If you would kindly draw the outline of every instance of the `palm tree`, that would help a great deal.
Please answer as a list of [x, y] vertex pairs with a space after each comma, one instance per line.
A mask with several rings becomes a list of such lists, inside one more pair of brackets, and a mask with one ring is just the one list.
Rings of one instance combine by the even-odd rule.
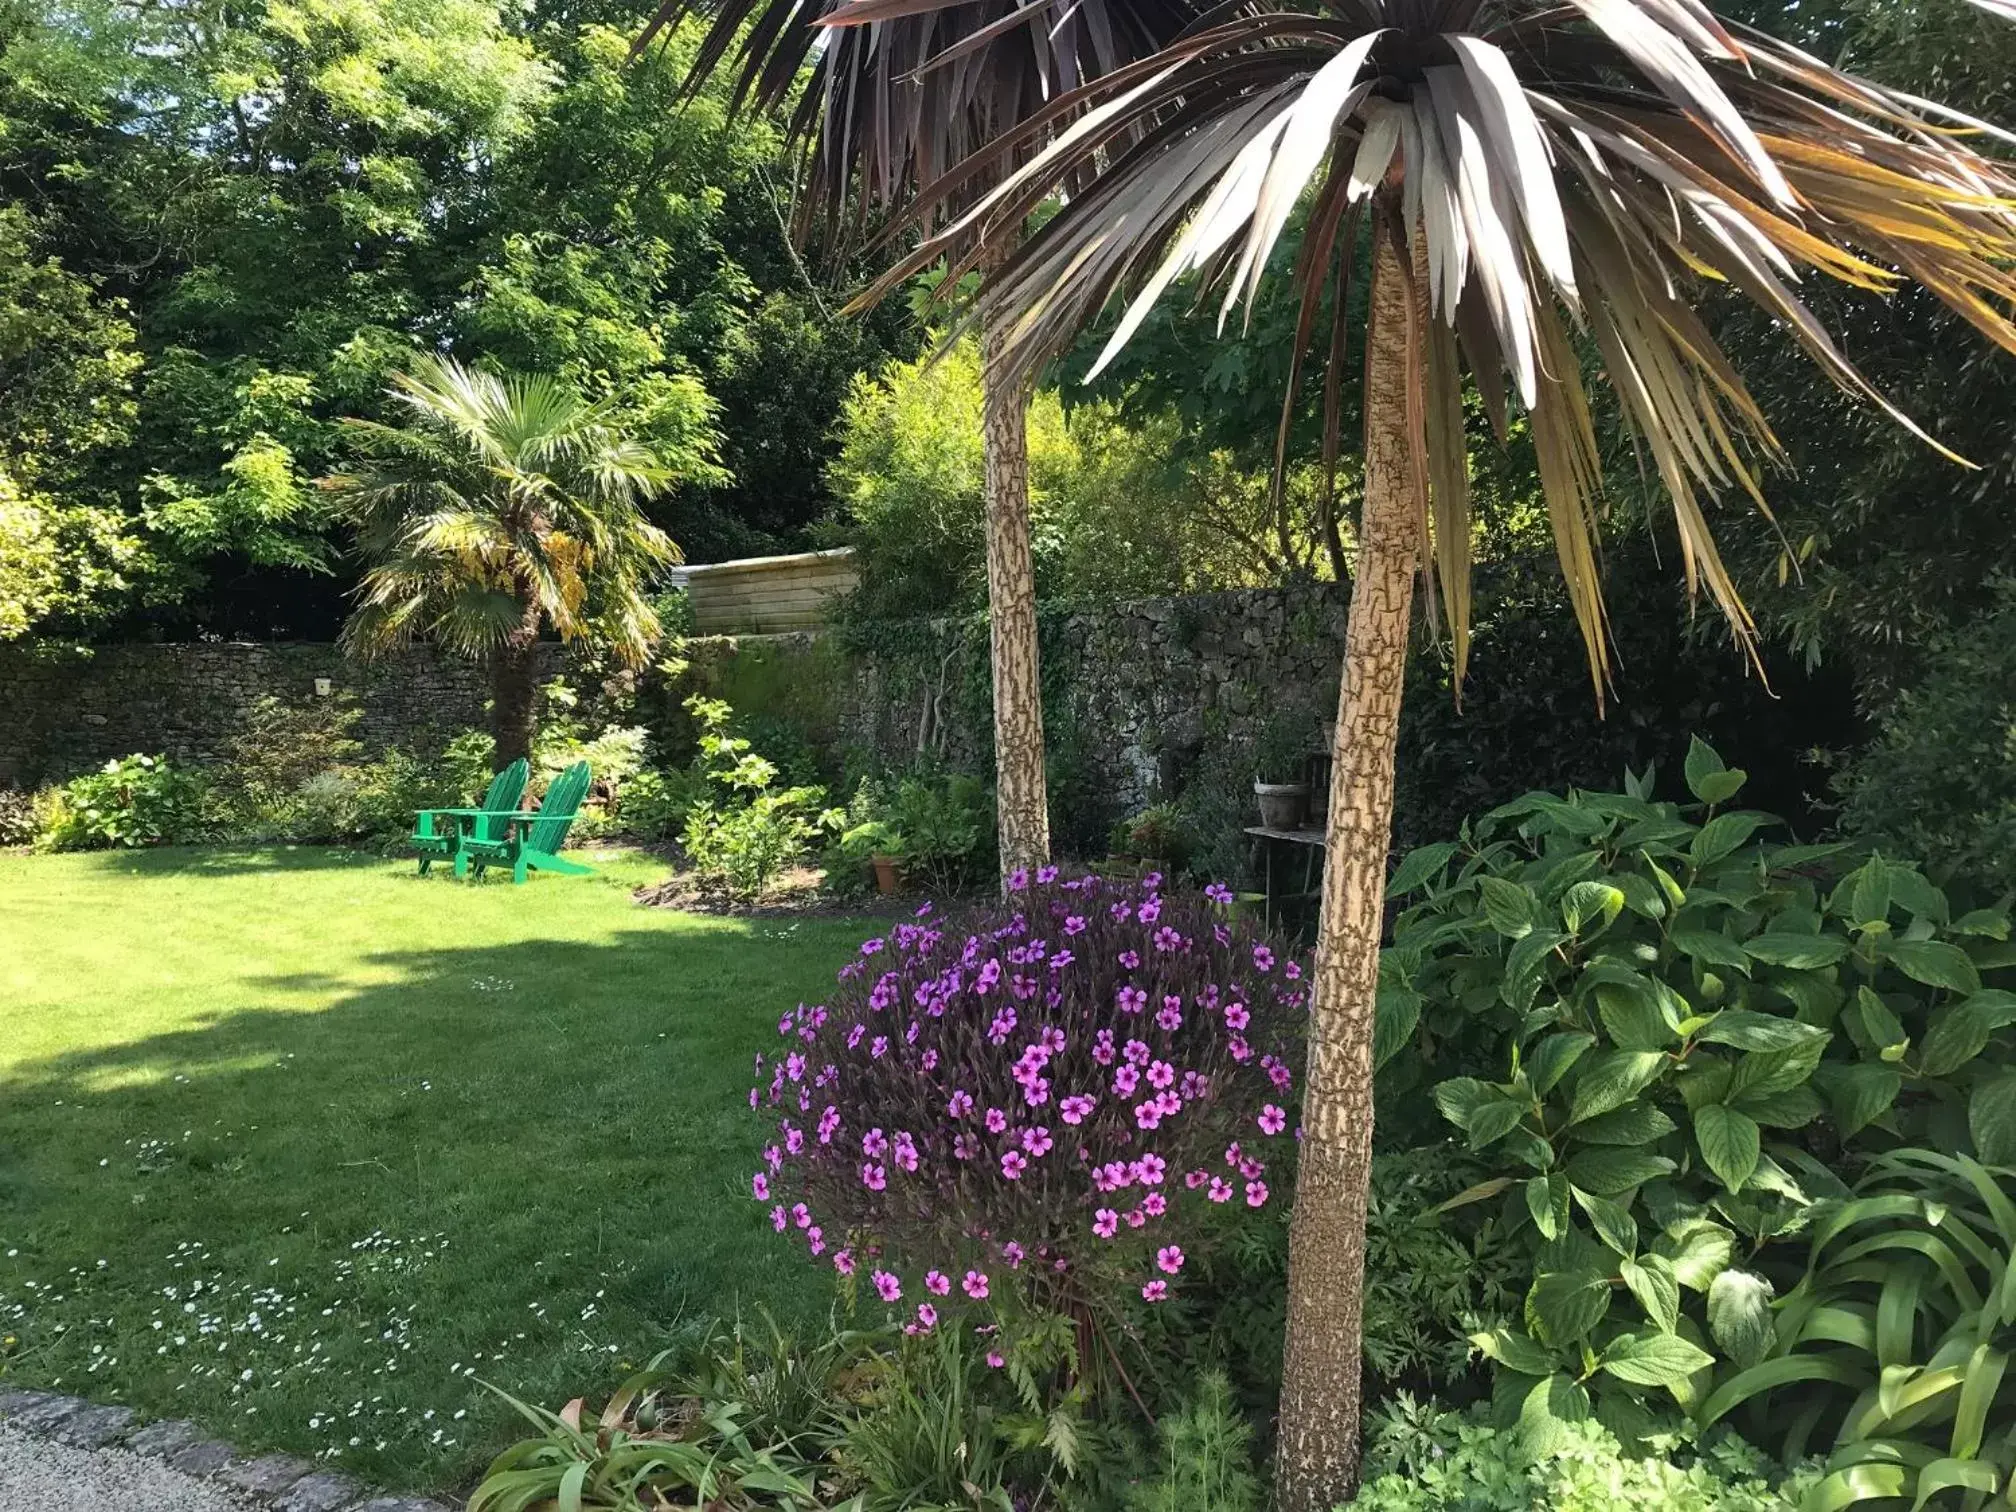
[[[1833, 381], [1917, 429], [1866, 382], [1798, 295], [1797, 282], [1814, 274], [1880, 293], [1916, 279], [2003, 348], [2016, 351], [2007, 308], [2016, 295], [2016, 175], [1968, 143], [1994, 129], [1927, 101], [1847, 75], [1764, 33], [1717, 19], [1704, 0], [1331, 0], [1314, 14], [1259, 0], [1215, 14], [1168, 49], [1065, 96], [942, 182], [938, 194], [997, 176], [993, 188], [884, 279], [874, 295], [946, 252], [990, 242], [1061, 191], [1069, 203], [992, 277], [982, 295], [1018, 381], [1072, 339], [1121, 288], [1135, 291], [1105, 355], [1125, 343], [1151, 303], [1184, 274], [1222, 293], [1221, 321], [1258, 287], [1300, 206], [1298, 366], [1315, 350], [1333, 396], [1345, 369], [1349, 283], [1364, 239], [1372, 268], [1365, 350], [1365, 475], [1338, 721], [1291, 1254], [1278, 1494], [1287, 1512], [1319, 1512], [1349, 1495], [1357, 1473], [1364, 1224], [1372, 1126], [1372, 1042], [1402, 680], [1417, 569], [1440, 591], [1459, 675], [1468, 649], [1469, 526], [1465, 376], [1502, 437], [1515, 401], [1529, 420], [1559, 557], [1600, 699], [1609, 666], [1596, 544], [1602, 466], [1585, 365], [1607, 376], [1617, 413], [1664, 486], [1689, 587], [1705, 587], [1746, 647], [1754, 630], [1712, 538], [1703, 502], [1734, 488], [1765, 508], [1759, 472], [1782, 453], [1768, 423], [1695, 307], [1709, 285], [1760, 304]], [[1019, 166], [1007, 158], [1067, 118], [1071, 126]], [[2016, 18], [2012, 0], [1974, 2]]]
[[322, 480], [354, 527], [366, 568], [341, 639], [348, 649], [368, 656], [424, 636], [488, 664], [497, 768], [529, 754], [534, 731], [537, 645], [545, 629], [606, 648], [630, 665], [641, 664], [658, 640], [659, 622], [647, 595], [654, 572], [681, 559], [675, 543], [643, 516], [638, 503], [670, 483], [672, 474], [647, 445], [630, 435], [610, 402], [591, 402], [562, 380], [542, 375], [497, 375], [431, 356], [394, 380], [389, 395], [408, 412], [404, 426], [352, 419], [344, 425], [361, 458], [357, 470]]
[[[975, 0], [953, 5], [886, 0], [667, 0], [636, 44], [639, 49], [687, 14], [703, 15], [708, 27], [690, 81], [696, 89], [737, 52], [737, 100], [777, 109], [795, 98], [788, 134], [803, 151], [799, 231], [818, 226], [836, 242], [878, 217], [897, 216], [924, 203], [948, 209], [959, 200], [921, 197], [948, 169], [1039, 113], [1059, 93], [1154, 50], [1190, 21], [1190, 0]], [[999, 851], [1003, 874], [1047, 860], [1050, 850], [1034, 580], [1030, 546], [1026, 417], [1030, 386], [1003, 373], [1001, 330], [983, 322], [982, 351], [986, 560], [994, 702]], [[983, 271], [997, 267], [1021, 240], [1022, 225], [998, 223], [966, 251]]]

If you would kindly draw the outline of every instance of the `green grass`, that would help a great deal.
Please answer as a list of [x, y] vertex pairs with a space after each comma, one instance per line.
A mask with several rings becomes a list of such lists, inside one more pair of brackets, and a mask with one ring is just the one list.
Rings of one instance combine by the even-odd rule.
[[863, 931], [850, 923], [711, 920], [634, 907], [627, 891], [663, 871], [644, 857], [613, 856], [594, 879], [466, 886], [376, 858], [328, 850], [287, 849], [0, 858], [0, 1339], [0, 1375], [195, 1421], [242, 1444], [326, 1457], [378, 1485], [437, 1490], [466, 1480], [509, 1436], [511, 1421], [478, 1380], [551, 1404], [603, 1388], [682, 1325], [764, 1305], [787, 1315], [820, 1305], [820, 1281], [782, 1253], [746, 1187], [757, 1132], [746, 1106], [752, 1052], [774, 1041], [778, 1011], [820, 991]]

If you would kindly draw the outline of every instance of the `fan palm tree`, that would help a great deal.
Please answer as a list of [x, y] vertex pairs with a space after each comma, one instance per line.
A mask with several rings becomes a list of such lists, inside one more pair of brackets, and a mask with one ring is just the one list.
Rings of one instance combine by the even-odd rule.
[[[1060, 191], [1069, 203], [990, 278], [982, 296], [1017, 382], [1070, 341], [1119, 290], [1134, 294], [1104, 354], [1125, 344], [1154, 299], [1185, 275], [1222, 295], [1220, 322], [1255, 292], [1291, 223], [1299, 227], [1297, 373], [1314, 351], [1333, 402], [1345, 365], [1351, 272], [1368, 240], [1371, 279], [1364, 359], [1364, 483], [1335, 747], [1291, 1258], [1278, 1487], [1287, 1512], [1319, 1512], [1351, 1492], [1357, 1470], [1364, 1223], [1372, 1127], [1372, 1046], [1402, 678], [1417, 572], [1438, 586], [1459, 675], [1468, 649], [1469, 523], [1465, 381], [1502, 436], [1515, 403], [1529, 420], [1558, 554], [1600, 699], [1609, 662], [1596, 542], [1603, 467], [1585, 367], [1606, 376], [1618, 415], [1664, 487], [1689, 587], [1706, 589], [1746, 647], [1754, 629], [1712, 537], [1704, 504], [1734, 490], [1765, 508], [1760, 471], [1782, 453], [1767, 421], [1695, 307], [1709, 285], [1757, 302], [1836, 384], [1917, 427], [1868, 384], [1800, 297], [1799, 283], [1818, 276], [1879, 293], [1916, 279], [2004, 349], [2016, 350], [2007, 310], [2016, 293], [2016, 175], [1971, 144], [1998, 131], [1941, 106], [1846, 74], [1767, 34], [1718, 19], [1704, 0], [1332, 0], [1310, 12], [1257, 0], [1213, 15], [1164, 51], [1064, 96], [932, 187], [933, 201], [991, 185], [869, 296], [939, 257], [994, 240]], [[2015, 19], [2012, 0], [1973, 1]], [[1032, 158], [1015, 155], [1068, 121]]]
[[536, 648], [545, 629], [600, 646], [630, 665], [642, 664], [659, 638], [659, 622], [646, 593], [657, 570], [682, 559], [674, 541], [645, 518], [638, 505], [672, 480], [672, 473], [645, 444], [629, 434], [609, 401], [591, 402], [560, 379], [541, 375], [497, 375], [431, 356], [394, 380], [389, 396], [408, 412], [403, 426], [351, 419], [344, 426], [360, 458], [357, 469], [322, 480], [353, 525], [366, 568], [341, 640], [357, 654], [374, 654], [424, 636], [488, 665], [497, 768], [529, 754], [535, 726]]
[[[736, 54], [736, 100], [774, 110], [795, 99], [788, 135], [803, 149], [799, 231], [821, 226], [830, 240], [843, 241], [871, 219], [916, 206], [919, 193], [954, 165], [1039, 113], [1057, 95], [1150, 52], [1176, 35], [1191, 17], [1189, 0], [980, 0], [951, 5], [903, 0], [667, 0], [636, 44], [640, 47], [690, 13], [705, 16], [708, 30], [694, 65], [691, 87], [697, 88]], [[1033, 565], [1030, 548], [1027, 443], [1028, 384], [1004, 376], [1000, 330], [982, 323], [982, 356], [986, 565], [994, 699], [999, 851], [1003, 874], [1047, 860], [1050, 850]], [[1021, 239], [1022, 226], [999, 223], [969, 250], [975, 267], [994, 269]]]

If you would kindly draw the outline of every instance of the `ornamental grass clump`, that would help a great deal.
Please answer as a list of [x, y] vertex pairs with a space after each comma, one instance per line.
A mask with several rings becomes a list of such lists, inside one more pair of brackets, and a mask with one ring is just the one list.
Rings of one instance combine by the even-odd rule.
[[1163, 895], [1158, 875], [1126, 884], [1044, 868], [1011, 876], [1007, 900], [950, 923], [929, 910], [862, 945], [828, 1003], [798, 1006], [778, 1024], [788, 1048], [758, 1063], [751, 1103], [778, 1111], [777, 1133], [751, 1183], [775, 1225], [844, 1276], [860, 1276], [882, 1302], [902, 1306], [914, 1331], [932, 1330], [945, 1309], [984, 1303], [1079, 1315], [1114, 1300], [1162, 1302], [1180, 1282], [1187, 1256], [1219, 1226], [1286, 1197], [1296, 1142], [1295, 1049], [1307, 1003], [1302, 965], [1228, 917], [1231, 893], [1215, 885], [1203, 895]]

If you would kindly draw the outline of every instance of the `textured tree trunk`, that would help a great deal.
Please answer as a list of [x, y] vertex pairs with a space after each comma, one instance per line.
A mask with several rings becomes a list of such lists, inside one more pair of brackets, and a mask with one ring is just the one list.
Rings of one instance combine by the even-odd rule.
[[537, 662], [540, 616], [536, 607], [528, 607], [517, 629], [489, 658], [492, 695], [492, 729], [495, 745], [492, 767], [500, 771], [519, 758], [529, 759], [536, 726]]
[[1034, 576], [1030, 540], [1027, 441], [1028, 392], [999, 378], [1005, 331], [990, 317], [982, 331], [982, 355], [986, 552], [993, 686], [999, 850], [1003, 876], [1018, 868], [1035, 866], [1049, 860], [1050, 844]]
[[1304, 1132], [1290, 1242], [1288, 1314], [1277, 1491], [1281, 1512], [1328, 1512], [1355, 1493], [1360, 1456], [1361, 1350], [1366, 1213], [1373, 1127], [1372, 1036], [1394, 789], [1395, 754], [1420, 526], [1410, 482], [1407, 376], [1411, 289], [1382, 217], [1375, 227], [1371, 318], [1366, 371], [1366, 476], [1337, 725], [1304, 1096]]

